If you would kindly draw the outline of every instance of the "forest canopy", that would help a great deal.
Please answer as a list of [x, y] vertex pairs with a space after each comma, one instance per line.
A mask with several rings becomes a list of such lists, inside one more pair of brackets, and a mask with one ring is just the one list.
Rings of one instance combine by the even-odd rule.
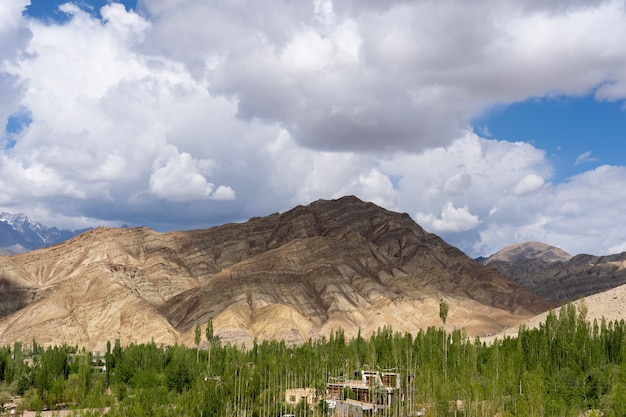
[[[391, 370], [401, 375], [401, 396], [390, 408], [376, 412], [381, 415], [406, 416], [421, 411], [427, 415], [502, 416], [577, 416], [591, 409], [609, 416], [626, 416], [626, 326], [623, 322], [587, 322], [585, 308], [567, 304], [557, 312], [552, 311], [538, 328], [520, 327], [518, 337], [505, 337], [488, 344], [477, 338], [468, 338], [462, 329], [449, 332], [433, 327], [413, 334], [395, 332], [389, 327], [381, 328], [367, 339], [360, 336], [347, 340], [341, 328], [328, 337], [289, 347], [282, 341], [255, 343], [251, 346], [224, 345], [214, 336], [210, 321], [200, 326], [207, 336], [193, 346], [158, 346], [154, 343], [121, 346], [119, 340], [108, 344], [106, 353], [96, 354], [71, 346], [40, 347], [34, 340], [30, 345], [16, 344], [0, 348], [0, 403], [2, 410], [11, 403], [11, 395], [23, 396], [19, 407], [38, 411], [71, 408], [75, 415], [140, 416], [280, 416], [287, 413], [302, 416], [331, 415], [324, 396], [328, 382], [350, 378], [361, 370]], [[293, 405], [285, 402], [286, 389], [312, 387], [317, 394], [316, 406], [310, 407], [303, 403]]]

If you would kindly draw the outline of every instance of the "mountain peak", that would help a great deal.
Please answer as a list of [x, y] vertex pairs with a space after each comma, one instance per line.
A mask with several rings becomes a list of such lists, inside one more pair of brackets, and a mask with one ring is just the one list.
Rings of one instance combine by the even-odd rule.
[[43, 226], [41, 223], [37, 223], [31, 220], [27, 215], [20, 213], [15, 214], [6, 212], [0, 212], [0, 221], [10, 224], [14, 226], [20, 226], [26, 224], [37, 224]]
[[23, 253], [55, 244], [63, 241], [80, 233], [80, 231], [60, 230], [55, 227], [49, 227], [39, 222], [33, 220], [25, 214], [17, 213], [0, 212], [0, 249], [3, 249], [0, 254], [7, 254]]
[[510, 262], [522, 260], [541, 260], [548, 263], [555, 262], [564, 262], [570, 260], [573, 256], [561, 249], [538, 241], [531, 241], [511, 245], [504, 248], [495, 254], [487, 258], [482, 263], [487, 264], [496, 261]]
[[516, 284], [537, 295], [547, 300], [559, 302], [575, 301], [582, 297], [598, 293], [626, 283], [626, 252], [611, 255], [599, 256], [580, 254], [573, 257], [558, 248], [537, 242], [528, 242], [521, 244], [513, 245], [482, 261], [508, 277]]

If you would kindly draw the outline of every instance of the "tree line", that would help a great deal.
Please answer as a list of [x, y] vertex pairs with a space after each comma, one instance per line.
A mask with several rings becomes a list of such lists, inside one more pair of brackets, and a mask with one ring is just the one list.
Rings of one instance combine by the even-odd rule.
[[[142, 416], [280, 416], [291, 413], [301, 417], [329, 415], [328, 405], [322, 400], [327, 382], [354, 378], [355, 371], [366, 369], [401, 373], [401, 400], [377, 414], [392, 416], [409, 416], [420, 410], [431, 416], [578, 416], [589, 409], [610, 416], [626, 416], [626, 326], [624, 321], [587, 321], [585, 307], [569, 304], [548, 314], [546, 321], [537, 328], [520, 327], [517, 337], [507, 337], [486, 343], [477, 338], [469, 338], [462, 329], [446, 332], [441, 328], [431, 327], [414, 334], [394, 332], [389, 326], [381, 328], [369, 337], [346, 338], [342, 329], [298, 346], [288, 346], [282, 341], [253, 342], [252, 346], [225, 345], [214, 335], [211, 321], [196, 327], [196, 346], [158, 346], [154, 343], [121, 345], [119, 340], [107, 344], [106, 352], [100, 357], [75, 346], [40, 347], [34, 340], [30, 345], [16, 344], [0, 348], [0, 406], [4, 409], [10, 394], [23, 396], [23, 407], [38, 411], [63, 407], [73, 409], [75, 415]], [[285, 389], [313, 387], [319, 394], [317, 407], [309, 408], [304, 402], [293, 406], [285, 402]], [[200, 348], [203, 329], [206, 342]]]

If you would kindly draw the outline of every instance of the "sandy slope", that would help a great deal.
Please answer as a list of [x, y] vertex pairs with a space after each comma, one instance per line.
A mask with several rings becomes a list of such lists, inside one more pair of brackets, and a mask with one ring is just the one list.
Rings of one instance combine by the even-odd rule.
[[[582, 303], [587, 307], [587, 318], [591, 323], [594, 320], [601, 321], [603, 317], [607, 322], [626, 319], [626, 284], [613, 289], [586, 297], [574, 302], [577, 307]], [[496, 338], [501, 338], [505, 336], [516, 336], [518, 332], [519, 326], [513, 326], [495, 335], [480, 339], [488, 342]], [[544, 323], [549, 312], [549, 311], [535, 316], [523, 322], [527, 327], [532, 328], [538, 327], [540, 323]]]

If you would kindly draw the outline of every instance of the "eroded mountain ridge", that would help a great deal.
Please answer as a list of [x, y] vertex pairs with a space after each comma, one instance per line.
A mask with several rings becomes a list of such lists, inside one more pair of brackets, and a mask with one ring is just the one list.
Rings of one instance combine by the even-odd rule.
[[212, 317], [216, 333], [223, 341], [250, 344], [253, 339], [283, 339], [292, 344], [326, 334], [342, 326], [347, 335], [368, 334], [387, 324], [396, 330], [413, 332], [431, 325], [441, 325], [438, 307], [442, 297], [450, 303], [447, 327], [466, 328], [469, 334], [487, 334], [512, 325], [553, 306], [518, 286], [492, 268], [477, 263], [435, 235], [426, 232], [406, 214], [394, 213], [351, 196], [335, 200], [320, 200], [309, 205], [240, 223], [193, 231], [158, 233], [146, 228], [122, 229], [97, 228], [53, 247], [0, 259], [0, 282], [6, 290], [1, 306], [0, 343], [35, 340], [44, 344], [68, 344], [99, 348], [118, 337], [125, 345], [132, 342], [183, 343], [192, 344], [195, 325]]

